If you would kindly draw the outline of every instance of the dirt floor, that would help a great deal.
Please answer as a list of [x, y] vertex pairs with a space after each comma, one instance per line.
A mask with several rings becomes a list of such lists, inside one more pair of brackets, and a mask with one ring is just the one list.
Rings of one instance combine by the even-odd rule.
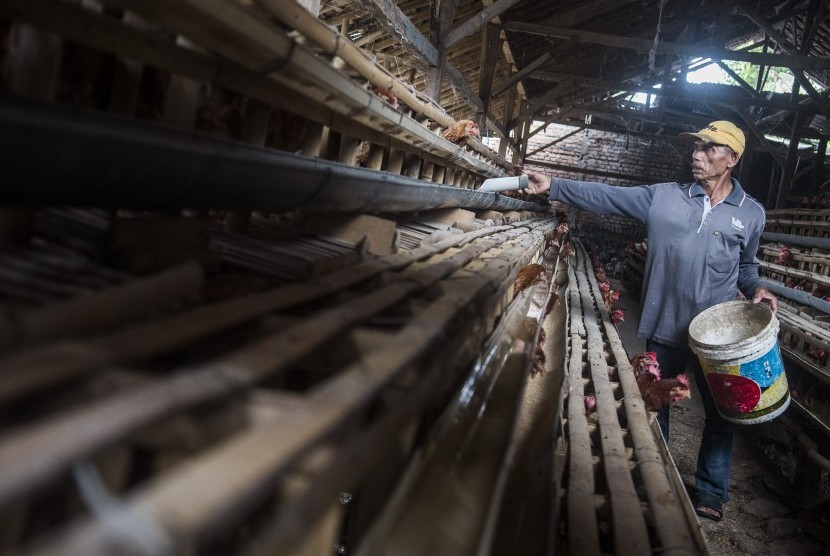
[[[773, 421], [762, 425], [739, 427], [734, 439], [733, 462], [730, 480], [730, 501], [724, 506], [724, 518], [720, 523], [701, 518], [700, 524], [710, 552], [714, 556], [741, 556], [830, 555], [830, 502], [818, 495], [825, 487], [819, 474], [810, 475], [781, 461], [780, 439], [789, 435]], [[692, 398], [672, 408], [670, 451], [687, 490], [693, 488], [697, 453], [704, 421], [704, 411], [694, 383]], [[612, 280], [612, 286], [620, 288], [622, 295], [616, 306], [626, 309], [626, 320], [617, 326], [629, 355], [645, 351], [645, 341], [636, 337], [639, 308], [636, 303], [636, 293], [631, 296], [622, 283]], [[786, 470], [794, 475], [791, 481], [785, 474]]]

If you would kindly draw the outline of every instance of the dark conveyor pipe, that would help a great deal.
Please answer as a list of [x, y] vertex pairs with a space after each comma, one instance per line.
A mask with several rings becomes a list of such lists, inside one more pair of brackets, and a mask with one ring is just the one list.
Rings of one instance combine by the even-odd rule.
[[277, 212], [297, 210], [328, 212], [392, 213], [455, 207], [476, 210], [547, 210], [543, 206], [490, 193], [438, 185], [402, 176], [306, 157], [107, 114], [6, 96], [0, 98], [0, 150], [2, 154], [4, 179], [0, 191], [0, 204], [29, 206], [50, 205], [89, 206], [156, 210], [181, 208], [262, 210]]
[[830, 238], [810, 237], [790, 234], [786, 234], [767, 232], [762, 232], [762, 239], [795, 246], [817, 248], [830, 249]]

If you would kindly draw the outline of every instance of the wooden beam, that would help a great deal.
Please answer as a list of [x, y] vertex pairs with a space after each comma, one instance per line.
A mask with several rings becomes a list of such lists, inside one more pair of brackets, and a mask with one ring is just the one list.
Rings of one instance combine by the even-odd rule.
[[820, 109], [823, 115], [827, 116], [830, 115], [830, 105], [824, 97], [817, 91], [804, 73], [801, 70], [793, 69], [791, 71], [801, 87], [807, 92], [809, 96]]
[[[402, 47], [409, 52], [426, 60], [429, 64], [434, 66], [439, 63], [439, 51], [415, 26], [392, 0], [355, 0], [355, 3], [371, 14], [388, 33], [400, 41]], [[483, 102], [472, 91], [469, 84], [460, 72], [452, 64], [447, 63], [446, 69], [448, 78], [460, 95], [476, 111], [483, 111]]]
[[[742, 119], [758, 142], [767, 147], [770, 147], [770, 143], [766, 138], [763, 133], [758, 127], [749, 113], [745, 110], [740, 108], [736, 108]], [[779, 166], [779, 167], [784, 168], [786, 161], [778, 154], [777, 149], [771, 148], [767, 148], [768, 151]]]
[[753, 98], [742, 95], [708, 94], [673, 88], [669, 89], [658, 89], [653, 87], [598, 79], [556, 72], [548, 72], [536, 71], [533, 77], [538, 79], [557, 82], [569, 82], [582, 87], [631, 93], [642, 93], [695, 100], [703, 100], [708, 102], [727, 103], [743, 106], [757, 106], [803, 112], [818, 112], [817, 108], [813, 106], [774, 99], [768, 99], [759, 95]]
[[573, 85], [573, 83], [566, 81], [552, 88], [542, 95], [528, 100], [528, 105], [524, 111], [520, 114], [519, 119], [522, 120], [531, 118], [549, 103], [559, 97], [562, 93]]
[[593, 19], [609, 11], [619, 9], [622, 4], [631, 3], [637, 0], [590, 0], [573, 3], [570, 3], [573, 7], [559, 11], [553, 16], [549, 18], [543, 23], [548, 24], [555, 22], [560, 27], [575, 27], [580, 24]]
[[490, 113], [490, 93], [493, 77], [498, 59], [498, 55], [501, 49], [500, 26], [493, 24], [488, 24], [482, 36], [481, 54], [480, 58], [481, 64], [481, 68], [479, 74], [479, 97], [484, 101], [484, 113]]
[[[559, 115], [550, 122], [563, 125], [570, 127], [577, 128], [578, 127], [591, 130], [619, 134], [623, 133], [619, 128], [601, 124], [594, 121], [590, 123], [585, 123], [584, 118], [580, 117], [577, 121], [569, 119], [566, 112], [565, 118]], [[643, 131], [633, 130], [626, 132], [633, 136], [664, 141], [675, 144], [684, 144], [685, 141], [676, 136], [660, 135]]]
[[[797, 48], [791, 44], [758, 13], [743, 2], [737, 1], [736, 5], [745, 15], [749, 19], [783, 50], [788, 54], [794, 55], [799, 53]], [[785, 64], [768, 64], [771, 65], [779, 65], [785, 67], [792, 67]]]
[[[830, 70], [830, 59], [804, 56], [745, 52], [660, 41], [655, 47], [658, 53], [706, 58], [744, 61], [759, 65], [763, 64], [784, 67], [797, 68], [807, 70]], [[528, 33], [547, 37], [569, 39], [577, 36], [582, 42], [646, 52], [656, 45], [650, 40], [542, 25], [520, 22], [510, 22], [503, 25], [505, 30]]]
[[575, 129], [575, 130], [560, 137], [526, 154], [526, 156], [529, 157], [558, 143], [584, 130], [586, 127], [580, 127]]
[[444, 41], [445, 46], [448, 48], [464, 38], [474, 33], [492, 19], [500, 15], [516, 4], [520, 0], [498, 0], [448, 33]]
[[726, 73], [734, 80], [738, 83], [738, 85], [749, 93], [755, 98], [759, 97], [759, 93], [753, 86], [749, 84], [742, 78], [733, 70], [728, 65], [721, 61], [714, 62]]
[[429, 37], [431, 43], [436, 46], [438, 53], [438, 62], [428, 68], [425, 80], [425, 95], [436, 101], [440, 100], [442, 82], [448, 61], [447, 56], [447, 48], [443, 43], [443, 37], [449, 28], [455, 15], [458, 2], [457, 0], [430, 2]]
[[522, 69], [513, 75], [492, 92], [492, 97], [496, 98], [504, 92], [509, 90], [516, 84], [529, 75], [537, 69], [553, 59], [553, 55], [549, 52], [546, 52], [534, 60]]
[[[508, 129], [508, 123], [512, 118], [517, 96], [518, 96], [516, 88], [514, 86], [509, 92], [504, 104], [503, 119], [503, 125], [505, 129]], [[508, 143], [507, 138], [500, 141], [498, 153], [502, 156], [505, 156]], [[514, 152], [518, 149], [514, 148], [516, 146], [515, 141], [510, 145]]]
[[802, 43], [799, 47], [799, 53], [803, 55], [808, 55], [816, 33], [826, 17], [827, 0], [821, 0], [818, 3], [814, 2], [810, 2], [810, 10], [805, 23], [805, 33], [802, 39]]
[[781, 179], [776, 202], [773, 208], [778, 209], [786, 208], [786, 202], [792, 190], [794, 175], [799, 158], [798, 148], [800, 137], [801, 129], [804, 123], [804, 118], [803, 114], [796, 114], [792, 129], [787, 156], [785, 164], [782, 168]]

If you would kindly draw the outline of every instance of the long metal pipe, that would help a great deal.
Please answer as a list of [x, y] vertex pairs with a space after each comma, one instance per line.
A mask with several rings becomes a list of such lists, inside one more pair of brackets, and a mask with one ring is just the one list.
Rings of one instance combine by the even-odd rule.
[[787, 234], [768, 232], [762, 232], [762, 239], [802, 247], [809, 247], [826, 249], [830, 249], [830, 238], [812, 237], [791, 234]]
[[355, 212], [362, 213], [404, 212], [456, 207], [477, 210], [542, 211], [547, 207], [490, 193], [440, 186], [408, 177], [311, 158], [106, 114], [7, 96], [0, 98], [0, 150], [4, 156], [4, 179], [0, 194], [0, 205], [64, 205], [143, 209], [193, 208], [202, 209], [239, 209], [275, 211]]

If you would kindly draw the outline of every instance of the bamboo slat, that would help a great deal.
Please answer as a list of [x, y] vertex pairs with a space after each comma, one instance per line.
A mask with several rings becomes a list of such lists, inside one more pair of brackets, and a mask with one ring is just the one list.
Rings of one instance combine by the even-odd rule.
[[606, 481], [611, 513], [615, 550], [622, 554], [647, 554], [651, 552], [648, 532], [643, 514], [632, 510], [640, 505], [630, 469], [616, 407], [604, 349], [604, 340], [597, 321], [597, 313], [593, 296], [600, 291], [593, 287], [587, 275], [593, 272], [588, 258], [581, 245], [577, 245], [577, 250], [581, 251], [576, 275], [587, 335], [587, 357], [596, 398], [596, 410], [601, 437], [601, 458]]
[[0, 382], [0, 400], [7, 401], [23, 394], [47, 387], [110, 365], [121, 364], [164, 353], [193, 341], [257, 318], [269, 312], [278, 311], [325, 296], [377, 276], [383, 272], [398, 270], [451, 248], [461, 246], [487, 236], [511, 230], [511, 226], [489, 228], [451, 237], [443, 241], [407, 252], [365, 262], [343, 270], [303, 282], [210, 305], [199, 306], [189, 311], [149, 322], [137, 324], [91, 340], [77, 340], [48, 344], [16, 352], [0, 360], [4, 380]]
[[[568, 357], [567, 444], [568, 471], [564, 489], [568, 509], [566, 538], [561, 541], [571, 553], [606, 553], [623, 554], [660, 552], [675, 555], [705, 552], [704, 540], [695, 532], [694, 513], [683, 509], [690, 504], [684, 492], [673, 487], [668, 468], [674, 464], [661, 454], [623, 345], [603, 302], [590, 260], [581, 245], [577, 243], [575, 264], [569, 271], [569, 321], [571, 346]], [[595, 410], [587, 410], [583, 402], [586, 392], [592, 393], [596, 400]], [[602, 480], [596, 482], [594, 468], [603, 471]], [[588, 425], [588, 418], [597, 422], [596, 426]]]
[[152, 313], [187, 298], [194, 299], [199, 296], [204, 283], [203, 271], [197, 262], [188, 262], [150, 277], [135, 280], [94, 293], [76, 296], [61, 302], [11, 316], [7, 313], [6, 318], [0, 321], [0, 349], [59, 339], [71, 335], [75, 336], [106, 329]]
[[[362, 354], [335, 375], [301, 395], [292, 396], [284, 414], [274, 421], [240, 434], [170, 471], [125, 499], [125, 513], [148, 517], [161, 530], [162, 536], [178, 549], [198, 547], [235, 516], [248, 511], [270, 493], [275, 482], [286, 476], [302, 458], [333, 440], [338, 441], [353, 433], [357, 418], [386, 388], [403, 379], [403, 384], [419, 384], [418, 376], [442, 375], [438, 358], [446, 352], [447, 339], [469, 337], [479, 321], [470, 317], [502, 296], [515, 266], [510, 263], [537, 251], [544, 237], [534, 232], [492, 242], [495, 256], [483, 256], [475, 272], [467, 271], [465, 257], [447, 258], [438, 263], [439, 272], [428, 267], [406, 278], [419, 290], [441, 283], [440, 289], [431, 288], [427, 303], [405, 325], [376, 350]], [[41, 549], [46, 554], [58, 547], [65, 554], [91, 554], [112, 552], [113, 547], [129, 545], [129, 540], [99, 519], [77, 525], [68, 535]], [[279, 363], [257, 347], [211, 364], [214, 369], [232, 373], [235, 385], [241, 385], [256, 375], [270, 374]], [[100, 440], [99, 431], [87, 428], [103, 416], [88, 406], [85, 420], [80, 413], [71, 418], [76, 426], [86, 420], [88, 427], [72, 427], [88, 437], [87, 450]], [[208, 386], [191, 379], [181, 390], [155, 389], [156, 397], [166, 390], [167, 403], [187, 392], [194, 397], [193, 387], [224, 389], [214, 377], [202, 376], [214, 385]], [[370, 294], [364, 302], [397, 295], [399, 283]], [[0, 446], [0, 466], [7, 468], [14, 456]], [[132, 396], [146, 410], [154, 396]], [[278, 514], [278, 520], [293, 518], [290, 506]], [[314, 342], [288, 332], [281, 335], [299, 342]], [[396, 404], [390, 404], [378, 418], [396, 411]], [[55, 458], [60, 450], [53, 450], [44, 457]], [[172, 381], [163, 381], [168, 389], [174, 386]], [[66, 423], [67, 414], [55, 422]], [[120, 410], [129, 409], [122, 402]]]
[[582, 302], [579, 292], [575, 272], [569, 267], [569, 316], [570, 340], [568, 364], [568, 406], [567, 410], [568, 424], [568, 448], [569, 456], [567, 494], [568, 536], [568, 545], [575, 554], [601, 554], [598, 525], [594, 501], [596, 488], [594, 479], [595, 465], [591, 447], [592, 443], [584, 408], [584, 397], [582, 372], [583, 354], [586, 350], [586, 334], [582, 325], [583, 321]]
[[[689, 512], [684, 512], [682, 506], [690, 504], [685, 494], [672, 489], [668, 467], [674, 463], [663, 458], [654, 436], [654, 430], [648, 423], [648, 416], [637, 385], [626, 353], [619, 335], [604, 304], [597, 302], [596, 307], [607, 339], [622, 392], [622, 402], [625, 408], [627, 431], [631, 434], [638, 470], [642, 477], [649, 509], [648, 515], [656, 531], [657, 541], [654, 545], [662, 552], [679, 555], [701, 550], [704, 541], [694, 534], [694, 525], [688, 521]], [[595, 275], [592, 270], [586, 273], [594, 291], [598, 291]]]
[[[431, 286], [473, 260], [484, 252], [508, 239], [507, 235], [469, 246], [452, 257], [409, 274], [403, 279], [336, 306], [324, 310], [286, 330], [278, 332], [252, 343], [213, 362], [180, 370], [173, 378], [159, 381], [100, 402], [9, 434], [0, 443], [0, 505], [5, 500], [60, 472], [77, 459], [176, 411], [182, 411], [237, 392], [267, 378], [276, 376], [301, 358], [344, 332], [350, 325], [361, 322], [415, 293]], [[89, 431], [94, 433], [80, 440], [71, 431]], [[32, 463], [30, 454], [42, 454], [33, 458], [36, 463]], [[521, 235], [519, 231], [513, 230], [513, 237]], [[496, 258], [494, 264], [505, 264]]]

